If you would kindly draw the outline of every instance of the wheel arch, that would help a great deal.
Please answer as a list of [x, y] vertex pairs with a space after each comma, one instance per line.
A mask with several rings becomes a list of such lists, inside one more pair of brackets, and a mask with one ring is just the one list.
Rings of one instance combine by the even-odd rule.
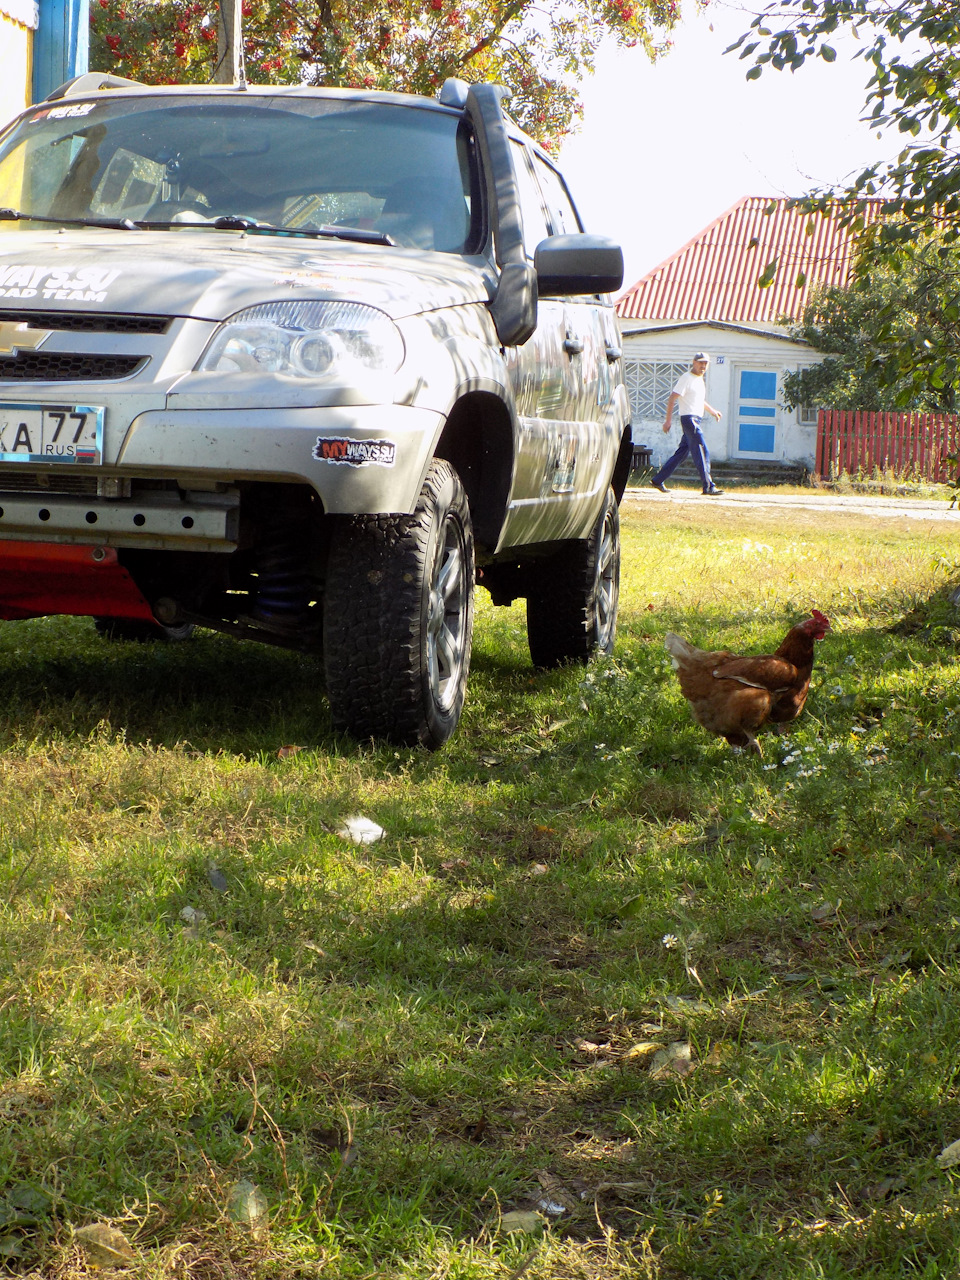
[[621, 502], [632, 466], [633, 442], [631, 425], [628, 421], [625, 425], [617, 458], [611, 478], [611, 484], [618, 504]]
[[505, 518], [515, 463], [515, 431], [509, 408], [496, 394], [484, 391], [472, 391], [462, 396], [451, 409], [435, 449], [435, 456], [447, 460], [457, 471], [468, 497], [475, 540], [484, 547], [492, 549], [496, 545]]

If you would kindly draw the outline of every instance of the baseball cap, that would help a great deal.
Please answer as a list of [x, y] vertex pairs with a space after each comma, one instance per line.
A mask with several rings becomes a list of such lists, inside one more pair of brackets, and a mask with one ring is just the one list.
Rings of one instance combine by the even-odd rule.
[[701, 351], [694, 354], [692, 358], [693, 361], [705, 361], [709, 363], [710, 358], [708, 353]]

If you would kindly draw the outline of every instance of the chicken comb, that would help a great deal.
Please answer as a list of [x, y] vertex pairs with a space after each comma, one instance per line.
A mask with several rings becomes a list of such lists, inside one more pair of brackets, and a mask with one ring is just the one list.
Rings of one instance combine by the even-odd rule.
[[830, 627], [829, 619], [820, 611], [816, 609], [812, 609], [811, 613], [814, 620], [820, 624]]

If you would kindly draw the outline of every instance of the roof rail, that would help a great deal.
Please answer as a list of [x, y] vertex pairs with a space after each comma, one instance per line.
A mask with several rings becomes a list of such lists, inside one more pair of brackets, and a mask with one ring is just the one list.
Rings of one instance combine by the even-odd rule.
[[140, 82], [102, 72], [87, 72], [63, 83], [50, 93], [43, 101], [47, 102], [106, 89], [130, 87], [144, 87]]

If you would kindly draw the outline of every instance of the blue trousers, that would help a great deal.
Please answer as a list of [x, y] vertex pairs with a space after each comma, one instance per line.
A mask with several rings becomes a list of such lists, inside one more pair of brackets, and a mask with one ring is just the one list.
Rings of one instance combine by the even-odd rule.
[[680, 418], [682, 437], [678, 447], [674, 453], [662, 466], [652, 479], [653, 483], [664, 483], [689, 454], [692, 459], [701, 478], [703, 490], [706, 491], [714, 487], [711, 475], [709, 452], [700, 426], [701, 417], [685, 415]]

